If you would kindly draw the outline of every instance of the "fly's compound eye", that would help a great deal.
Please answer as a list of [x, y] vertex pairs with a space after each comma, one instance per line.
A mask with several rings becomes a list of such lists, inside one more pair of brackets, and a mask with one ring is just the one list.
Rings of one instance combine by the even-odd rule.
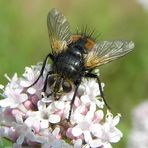
[[70, 92], [72, 90], [72, 86], [70, 82], [66, 81], [65, 80], [62, 84], [63, 91], [66, 92]]
[[55, 81], [54, 77], [49, 77], [48, 80], [48, 85], [51, 86], [53, 85]]

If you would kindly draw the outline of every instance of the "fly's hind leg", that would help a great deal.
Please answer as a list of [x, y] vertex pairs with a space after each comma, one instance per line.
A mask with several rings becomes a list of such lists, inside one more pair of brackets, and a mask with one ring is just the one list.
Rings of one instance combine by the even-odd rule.
[[92, 73], [87, 73], [86, 72], [85, 77], [89, 78], [93, 78], [97, 79], [98, 84], [100, 92], [100, 94], [107, 108], [110, 110], [110, 106], [108, 105], [104, 95], [103, 90], [101, 85], [101, 81], [98, 76]]

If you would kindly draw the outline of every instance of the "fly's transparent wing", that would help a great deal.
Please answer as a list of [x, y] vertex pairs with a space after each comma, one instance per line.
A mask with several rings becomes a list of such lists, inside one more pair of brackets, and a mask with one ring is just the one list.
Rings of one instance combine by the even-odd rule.
[[48, 31], [49, 37], [53, 51], [54, 52], [59, 52], [64, 49], [66, 48], [67, 44], [69, 44], [69, 43], [71, 39], [70, 25], [69, 24], [64, 15], [58, 10], [54, 8], [49, 12], [47, 19], [47, 21]]
[[128, 42], [128, 41], [117, 40], [115, 41], [103, 41], [96, 43], [89, 53], [88, 54], [85, 59], [86, 60], [86, 64], [85, 66], [89, 68], [91, 68], [99, 66], [103, 64], [105, 64], [114, 60], [123, 56], [132, 51], [134, 47], [134, 43], [132, 41]]

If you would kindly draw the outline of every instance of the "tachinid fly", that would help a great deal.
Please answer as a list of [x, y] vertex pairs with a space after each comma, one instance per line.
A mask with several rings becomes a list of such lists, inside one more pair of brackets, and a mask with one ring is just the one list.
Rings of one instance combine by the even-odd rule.
[[[52, 50], [52, 52], [47, 55], [44, 61], [38, 78], [30, 87], [34, 85], [39, 79], [43, 74], [46, 64], [49, 58], [52, 60], [52, 66], [51, 71], [48, 72], [44, 83], [43, 92], [48, 96], [53, 96], [57, 101], [63, 93], [71, 92], [73, 84], [75, 89], [73, 97], [72, 97], [68, 120], [70, 120], [71, 113], [73, 104], [80, 84], [83, 78], [93, 78], [97, 80], [99, 89], [100, 89], [100, 93], [107, 107], [109, 108], [104, 96], [101, 85], [101, 82], [98, 76], [92, 72], [97, 68], [97, 67], [112, 61], [121, 57], [132, 51], [134, 44], [131, 40], [130, 42], [126, 41], [119, 40], [111, 41], [103, 41], [97, 42], [92, 38], [90, 34], [83, 32], [79, 34], [71, 34], [70, 27], [68, 22], [62, 13], [58, 10], [54, 8], [49, 13], [47, 19], [48, 32]], [[52, 92], [50, 94], [46, 91], [47, 87], [48, 86], [52, 88]]]

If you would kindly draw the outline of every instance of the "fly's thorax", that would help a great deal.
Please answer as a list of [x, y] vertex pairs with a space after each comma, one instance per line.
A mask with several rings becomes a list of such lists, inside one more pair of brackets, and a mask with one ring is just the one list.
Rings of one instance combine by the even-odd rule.
[[88, 35], [88, 37], [86, 34], [80, 35], [81, 34], [77, 35], [73, 35], [72, 37], [73, 45], [75, 45], [81, 47], [81, 51], [82, 50], [85, 52], [83, 53], [88, 53], [88, 51], [90, 51], [93, 47], [95, 44], [95, 40], [91, 38], [92, 37]]
[[83, 57], [75, 56], [77, 55], [70, 53], [72, 52], [67, 51], [67, 52], [62, 53], [57, 56], [56, 57], [53, 63], [53, 69], [54, 73], [56, 73], [60, 75], [61, 77], [65, 77], [74, 81], [79, 78], [80, 74], [81, 73], [84, 66], [83, 59]]

